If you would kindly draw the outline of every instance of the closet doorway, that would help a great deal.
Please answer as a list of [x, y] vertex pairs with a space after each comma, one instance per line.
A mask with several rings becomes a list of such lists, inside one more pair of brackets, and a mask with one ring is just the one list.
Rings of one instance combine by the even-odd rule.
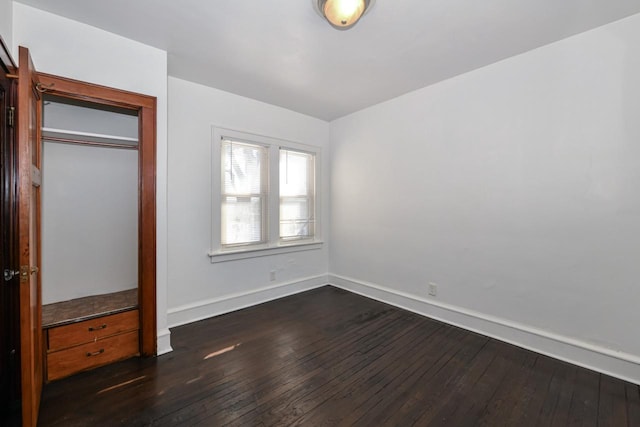
[[43, 120], [41, 138], [42, 160], [42, 317], [46, 354], [47, 380], [55, 380], [76, 372], [136, 355], [151, 356], [156, 354], [155, 157], [156, 99], [152, 97], [50, 75], [39, 73]]

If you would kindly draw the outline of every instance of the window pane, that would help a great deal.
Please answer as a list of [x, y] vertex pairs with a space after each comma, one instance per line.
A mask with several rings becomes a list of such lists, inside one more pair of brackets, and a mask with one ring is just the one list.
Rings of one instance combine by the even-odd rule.
[[222, 245], [232, 245], [254, 243], [258, 243], [262, 241], [262, 201], [261, 197], [224, 197], [222, 204]]
[[280, 150], [280, 197], [289, 196], [308, 195], [310, 187], [309, 178], [310, 172], [312, 171], [313, 157], [311, 154], [304, 153], [287, 150]]
[[313, 237], [315, 232], [315, 211], [315, 187], [314, 176], [315, 156], [311, 154], [280, 149], [280, 239], [288, 240]]
[[229, 141], [224, 141], [222, 149], [222, 153], [224, 165], [223, 194], [245, 195], [260, 194], [265, 183], [262, 178], [262, 167], [263, 161], [266, 167], [266, 147], [245, 144]]
[[267, 210], [266, 206], [268, 185], [267, 170], [267, 150], [264, 146], [247, 144], [229, 140], [225, 140], [222, 144], [222, 166], [223, 170], [221, 220], [221, 242], [223, 246], [262, 243], [266, 241]]
[[280, 235], [282, 239], [302, 238], [314, 236], [314, 223], [312, 219], [311, 208], [309, 199], [301, 197], [286, 197], [281, 198], [280, 209]]
[[310, 212], [309, 200], [305, 197], [286, 197], [281, 199], [281, 217], [291, 220], [295, 220], [308, 219], [310, 216]]

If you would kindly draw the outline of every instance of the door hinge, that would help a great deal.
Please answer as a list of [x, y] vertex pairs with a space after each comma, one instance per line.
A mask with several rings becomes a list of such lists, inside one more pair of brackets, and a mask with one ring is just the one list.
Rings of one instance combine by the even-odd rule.
[[15, 125], [15, 107], [12, 106], [7, 108], [7, 116], [8, 126], [13, 128]]
[[27, 282], [29, 279], [30, 274], [36, 273], [39, 271], [38, 267], [22, 266], [20, 268], [20, 281], [23, 282]]

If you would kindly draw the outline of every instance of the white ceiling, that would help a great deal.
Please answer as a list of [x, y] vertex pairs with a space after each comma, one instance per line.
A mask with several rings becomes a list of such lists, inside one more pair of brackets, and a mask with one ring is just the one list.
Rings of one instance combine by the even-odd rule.
[[572, 35], [640, 12], [640, 0], [376, 0], [375, 5], [355, 27], [347, 31], [337, 31], [322, 20], [313, 7], [314, 0], [108, 0], [19, 0], [25, 4], [92, 25], [167, 51], [169, 60], [169, 75], [256, 99], [326, 120], [331, 120], [388, 99]]

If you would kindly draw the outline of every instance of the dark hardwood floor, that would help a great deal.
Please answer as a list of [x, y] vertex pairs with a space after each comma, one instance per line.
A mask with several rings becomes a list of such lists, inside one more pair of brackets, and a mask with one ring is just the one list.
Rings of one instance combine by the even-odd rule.
[[198, 426], [321, 426], [535, 426], [640, 426], [640, 394], [637, 386], [398, 309], [329, 286], [171, 330], [174, 352], [155, 359], [133, 359], [49, 384], [44, 390], [39, 423], [43, 426], [166, 426], [177, 425]]

